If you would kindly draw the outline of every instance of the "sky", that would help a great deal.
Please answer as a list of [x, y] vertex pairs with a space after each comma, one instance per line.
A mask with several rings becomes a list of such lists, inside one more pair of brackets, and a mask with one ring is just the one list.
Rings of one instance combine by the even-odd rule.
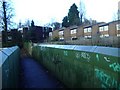
[[[71, 5], [74, 3], [76, 4], [79, 9], [80, 0], [12, 0], [12, 1], [14, 5], [15, 10], [15, 14], [14, 21], [17, 23], [19, 23], [20, 20], [23, 24], [26, 20], [34, 20], [36, 26], [37, 25], [44, 25], [48, 23], [56, 21], [62, 23], [62, 21], [63, 17], [67, 15]], [[113, 20], [113, 17], [116, 12], [117, 12], [118, 8], [118, 1], [120, 1], [120, 0], [82, 0], [84, 3], [86, 12], [86, 16], [88, 19], [92, 18], [93, 20], [97, 20], [99, 22], [103, 21], [105, 22], [109, 22]]]

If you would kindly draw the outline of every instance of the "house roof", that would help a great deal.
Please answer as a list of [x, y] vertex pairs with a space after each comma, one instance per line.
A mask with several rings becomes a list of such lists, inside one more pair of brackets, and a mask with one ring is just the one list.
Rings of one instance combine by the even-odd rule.
[[120, 20], [115, 20], [117, 21], [112, 21], [107, 23], [103, 23], [98, 26], [103, 26], [111, 24], [111, 23], [120, 22]]
[[72, 26], [70, 26], [69, 29], [75, 29], [79, 27], [75, 25], [74, 25]]
[[58, 30], [61, 31], [65, 29], [65, 27], [63, 27]]
[[85, 28], [88, 28], [93, 26], [96, 25], [103, 25], [107, 23], [104, 22], [99, 22], [91, 25], [87, 25], [83, 27]]

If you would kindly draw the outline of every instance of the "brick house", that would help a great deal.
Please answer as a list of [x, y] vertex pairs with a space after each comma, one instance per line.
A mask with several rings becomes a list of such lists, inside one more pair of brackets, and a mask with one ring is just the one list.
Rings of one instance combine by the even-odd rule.
[[62, 28], [58, 30], [54, 30], [52, 33], [52, 38], [57, 37], [59, 37], [60, 40], [61, 38], [65, 40], [73, 40], [73, 38], [77, 38], [78, 39], [83, 38], [87, 38], [91, 39], [90, 38], [94, 39], [95, 38], [96, 40], [96, 37], [103, 38], [112, 37], [110, 36], [114, 37], [113, 36], [119, 37], [120, 35], [120, 24], [117, 22], [120, 22], [120, 20], [117, 21], [113, 21], [108, 23], [102, 22], [91, 25], [79, 26], [73, 26], [66, 28]]

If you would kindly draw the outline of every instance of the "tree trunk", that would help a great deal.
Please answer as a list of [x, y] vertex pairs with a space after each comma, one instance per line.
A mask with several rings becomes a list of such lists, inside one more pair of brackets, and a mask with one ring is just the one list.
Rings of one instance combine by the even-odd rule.
[[3, 2], [3, 9], [4, 19], [3, 20], [4, 24], [5, 36], [5, 42], [7, 42], [7, 23], [6, 10], [6, 2]]

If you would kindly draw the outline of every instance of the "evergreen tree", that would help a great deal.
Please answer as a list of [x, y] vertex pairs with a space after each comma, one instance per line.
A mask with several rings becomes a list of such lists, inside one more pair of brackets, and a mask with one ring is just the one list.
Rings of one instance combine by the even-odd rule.
[[65, 16], [62, 21], [62, 27], [69, 27], [68, 17], [66, 16]]
[[31, 27], [32, 27], [36, 26], [34, 25], [34, 21], [32, 19], [31, 23]]
[[75, 3], [70, 7], [68, 14], [68, 21], [70, 26], [73, 25], [79, 25], [80, 24], [79, 15], [79, 11], [76, 9], [78, 8]]

